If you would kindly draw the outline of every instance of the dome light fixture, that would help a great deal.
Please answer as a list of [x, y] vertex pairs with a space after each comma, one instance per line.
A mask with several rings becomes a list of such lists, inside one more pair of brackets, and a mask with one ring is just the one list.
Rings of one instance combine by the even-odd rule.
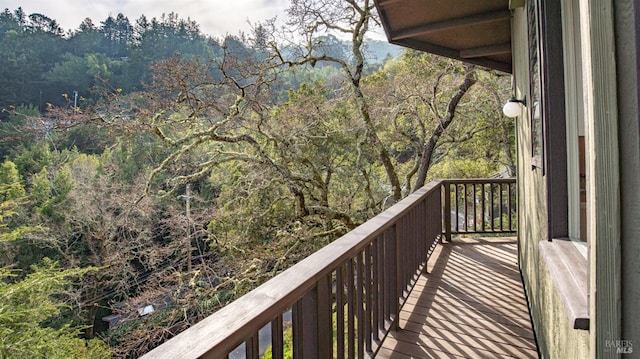
[[503, 112], [506, 117], [513, 118], [519, 116], [524, 108], [526, 108], [526, 97], [521, 100], [514, 98], [516, 97], [511, 97], [503, 107]]

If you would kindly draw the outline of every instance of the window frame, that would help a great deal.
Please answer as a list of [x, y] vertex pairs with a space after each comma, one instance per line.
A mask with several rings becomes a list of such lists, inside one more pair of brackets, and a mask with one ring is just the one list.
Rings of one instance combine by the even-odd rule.
[[569, 182], [568, 171], [569, 167], [568, 156], [566, 93], [568, 89], [565, 82], [565, 46], [568, 46], [563, 32], [565, 23], [562, 10], [570, 0], [547, 2], [540, 0], [529, 0], [536, 4], [540, 32], [538, 48], [540, 55], [541, 110], [544, 144], [544, 170], [543, 174], [546, 178], [547, 196], [547, 217], [548, 223], [547, 240], [539, 243], [539, 253], [561, 298], [574, 329], [588, 330], [590, 325], [589, 310], [589, 285], [590, 267], [588, 255], [584, 256], [586, 243], [574, 241], [569, 238], [569, 202], [568, 198]]
[[539, 168], [544, 173], [544, 124], [542, 120], [542, 101], [541, 97], [542, 87], [540, 69], [541, 64], [540, 53], [541, 42], [539, 34], [541, 34], [540, 9], [538, 0], [527, 1], [528, 52], [529, 64], [529, 99], [528, 103], [530, 124], [531, 148], [531, 157], [532, 169]]

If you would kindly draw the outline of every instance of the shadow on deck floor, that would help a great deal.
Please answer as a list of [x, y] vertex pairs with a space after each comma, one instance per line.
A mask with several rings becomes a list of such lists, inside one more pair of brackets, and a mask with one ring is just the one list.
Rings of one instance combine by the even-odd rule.
[[467, 238], [454, 238], [452, 242], [439, 245], [429, 261], [427, 273], [421, 275], [400, 314], [400, 329], [389, 334], [375, 358], [537, 358], [538, 354], [517, 262], [517, 239], [513, 237], [471, 239]]

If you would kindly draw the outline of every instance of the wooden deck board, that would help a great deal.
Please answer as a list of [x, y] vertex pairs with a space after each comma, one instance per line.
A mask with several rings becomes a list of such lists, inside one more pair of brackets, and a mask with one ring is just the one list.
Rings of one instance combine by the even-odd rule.
[[538, 355], [517, 263], [517, 242], [514, 237], [473, 239], [457, 238], [452, 242], [439, 246], [427, 265], [427, 273], [421, 275], [400, 314], [399, 330], [391, 332], [382, 344], [375, 358], [537, 358]]

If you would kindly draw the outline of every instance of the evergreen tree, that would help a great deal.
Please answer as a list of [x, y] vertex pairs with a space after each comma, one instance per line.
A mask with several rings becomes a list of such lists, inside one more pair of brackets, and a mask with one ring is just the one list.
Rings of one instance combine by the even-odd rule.
[[[19, 273], [6, 268], [0, 268], [0, 358], [110, 358], [108, 346], [99, 340], [85, 340], [80, 337], [82, 328], [64, 324], [57, 326], [49, 325], [52, 320], [59, 316], [66, 306], [62, 299], [66, 296], [68, 286], [72, 283], [72, 279], [83, 275], [90, 269], [75, 269], [61, 270], [55, 262], [45, 259], [42, 264], [31, 268], [32, 272], [22, 279], [16, 279]], [[0, 235], [0, 241], [13, 236], [9, 231]]]
[[[68, 289], [74, 280], [95, 269], [90, 268], [61, 270], [57, 263], [45, 258], [40, 265], [34, 265], [28, 273], [6, 267], [0, 267], [0, 358], [110, 358], [109, 350], [105, 344], [98, 340], [86, 341], [80, 338], [82, 328], [65, 323], [53, 324], [67, 306], [64, 301], [68, 296]], [[25, 202], [25, 195], [16, 166], [11, 161], [5, 161], [0, 169], [0, 243], [3, 249], [22, 239], [27, 233], [35, 231], [36, 227], [14, 226], [10, 220]]]

